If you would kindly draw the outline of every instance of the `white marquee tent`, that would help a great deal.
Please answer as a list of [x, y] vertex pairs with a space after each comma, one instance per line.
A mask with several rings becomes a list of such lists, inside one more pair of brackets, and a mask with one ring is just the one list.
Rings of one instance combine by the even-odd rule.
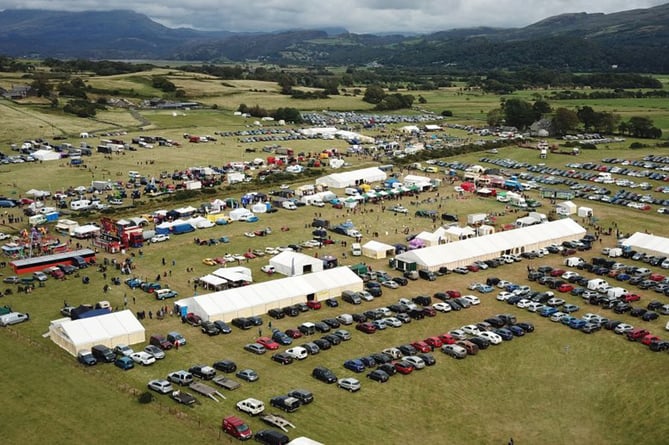
[[270, 309], [306, 302], [309, 298], [318, 301], [339, 297], [344, 290], [361, 291], [363, 287], [363, 280], [348, 267], [338, 267], [323, 271], [297, 277], [291, 277], [273, 280], [207, 294], [195, 296], [175, 302], [178, 307], [187, 307], [188, 312], [192, 312], [200, 316], [204, 320], [220, 320], [229, 321], [237, 317], [266, 314]]
[[276, 272], [288, 276], [294, 276], [301, 275], [312, 272], [319, 272], [323, 270], [323, 263], [321, 259], [300, 253], [287, 250], [276, 255], [269, 260], [269, 264], [275, 268]]
[[633, 250], [639, 251], [653, 255], [660, 256], [669, 257], [669, 238], [639, 232], [637, 232], [622, 242], [623, 246], [631, 248]]
[[495, 258], [507, 253], [516, 254], [537, 249], [555, 243], [560, 243], [567, 240], [579, 239], [585, 235], [586, 230], [573, 220], [569, 218], [524, 228], [505, 231], [426, 248], [408, 251], [397, 256], [396, 259], [402, 263], [416, 263], [419, 269], [435, 271], [442, 267], [453, 268], [468, 265], [475, 261]]
[[79, 351], [89, 349], [96, 344], [102, 344], [111, 348], [119, 344], [131, 345], [145, 342], [145, 330], [130, 309], [93, 317], [74, 320], [67, 318], [52, 321], [49, 328], [49, 335], [52, 341], [75, 357]]
[[318, 178], [315, 182], [318, 184], [326, 185], [331, 188], [342, 188], [355, 186], [357, 181], [361, 180], [365, 183], [381, 182], [387, 179], [386, 173], [377, 167], [373, 167], [351, 171], [332, 174]]
[[364, 256], [376, 259], [381, 259], [395, 254], [395, 247], [375, 240], [371, 240], [362, 246], [362, 253]]

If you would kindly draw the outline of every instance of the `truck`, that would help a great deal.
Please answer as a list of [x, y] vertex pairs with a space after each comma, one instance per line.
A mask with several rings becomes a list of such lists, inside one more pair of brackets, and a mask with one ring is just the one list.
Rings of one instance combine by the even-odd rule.
[[361, 256], [362, 254], [362, 248], [360, 243], [352, 243], [351, 250], [352, 257], [353, 256]]
[[198, 401], [195, 397], [188, 393], [183, 391], [178, 390], [171, 392], [171, 398], [179, 403], [187, 405], [191, 405], [196, 403]]

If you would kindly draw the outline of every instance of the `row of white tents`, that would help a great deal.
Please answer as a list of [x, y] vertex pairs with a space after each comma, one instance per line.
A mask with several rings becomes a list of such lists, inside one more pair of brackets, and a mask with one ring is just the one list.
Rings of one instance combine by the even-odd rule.
[[229, 321], [237, 317], [243, 317], [266, 314], [270, 309], [280, 308], [300, 303], [304, 303], [309, 300], [322, 301], [326, 299], [340, 297], [343, 291], [361, 291], [363, 287], [363, 280], [348, 267], [338, 267], [318, 272], [298, 276], [279, 279], [192, 297], [176, 301], [175, 304], [180, 308], [186, 307], [188, 312], [196, 313], [204, 320], [218, 320]]
[[523, 252], [536, 250], [555, 243], [559, 244], [565, 241], [582, 238], [586, 233], [585, 229], [569, 217], [559, 220], [523, 228], [494, 233], [489, 235], [476, 237], [409, 251], [397, 255], [396, 259], [400, 268], [403, 268], [402, 264], [406, 265], [415, 263], [417, 268], [426, 270], [435, 271], [443, 267], [451, 269], [468, 265], [476, 261], [496, 258], [504, 254], [519, 254]]
[[622, 242], [622, 245], [626, 248], [646, 253], [650, 255], [665, 257], [669, 257], [669, 238], [663, 237], [641, 232], [637, 232]]

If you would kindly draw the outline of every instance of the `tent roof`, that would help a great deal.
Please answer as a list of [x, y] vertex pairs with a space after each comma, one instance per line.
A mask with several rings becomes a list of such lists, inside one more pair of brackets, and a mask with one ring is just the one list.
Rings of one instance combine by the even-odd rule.
[[623, 241], [623, 245], [633, 248], [656, 252], [665, 256], [669, 256], [669, 238], [644, 233], [640, 232], [636, 232], [630, 237]]
[[580, 238], [585, 234], [586, 230], [570, 218], [560, 220], [509, 231], [499, 232], [488, 235], [467, 239], [421, 249], [408, 251], [397, 256], [398, 259], [407, 262], [413, 262], [428, 267], [466, 260], [473, 257], [497, 253], [531, 244], [550, 241], [567, 237]]
[[361, 179], [368, 183], [384, 181], [387, 177], [386, 173], [377, 167], [368, 168], [333, 174], [318, 178], [315, 184], [325, 184], [334, 188], [342, 188], [355, 185], [356, 181]]
[[130, 333], [144, 332], [145, 329], [130, 310], [124, 310], [94, 317], [80, 319], [78, 320], [66, 321], [60, 324], [59, 328], [64, 335], [75, 345], [102, 342], [107, 339]]
[[394, 246], [377, 241], [373, 240], [370, 240], [362, 246], [365, 249], [369, 249], [375, 251], [383, 251], [394, 250], [395, 248]]
[[211, 274], [210, 274], [199, 278], [199, 281], [208, 284], [212, 286], [217, 286], [228, 283], [227, 282], [227, 280], [218, 276]]

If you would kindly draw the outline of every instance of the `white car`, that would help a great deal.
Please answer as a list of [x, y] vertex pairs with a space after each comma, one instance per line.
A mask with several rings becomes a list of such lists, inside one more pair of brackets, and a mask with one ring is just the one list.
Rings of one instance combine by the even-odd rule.
[[363, 291], [365, 290], [359, 292], [359, 296], [364, 300], [370, 302], [368, 301], [373, 301], [374, 299], [373, 295], [367, 291]]
[[393, 212], [397, 213], [401, 213], [405, 214], [408, 213], [408, 209], [401, 205], [396, 205], [389, 209]]
[[123, 344], [116, 345], [113, 350], [115, 354], [119, 354], [123, 356], [131, 356], [134, 352], [134, 350], [127, 345]]
[[497, 283], [497, 287], [503, 289], [507, 287], [508, 285], [512, 284], [514, 284], [510, 282], [505, 280], [501, 280]]
[[496, 297], [497, 300], [500, 301], [505, 301], [511, 297], [515, 295], [514, 293], [505, 291], [501, 291]]
[[386, 280], [380, 283], [384, 286], [393, 289], [397, 289], [399, 286], [400, 285], [396, 282], [392, 280]]
[[148, 353], [143, 351], [139, 351], [131, 354], [130, 358], [136, 363], [142, 364], [143, 366], [147, 366], [152, 364], [156, 362], [156, 358], [152, 355]]
[[432, 305], [433, 308], [438, 311], [443, 312], [450, 312], [453, 308], [448, 304], [444, 302], [437, 302]]
[[308, 353], [306, 349], [305, 348], [300, 346], [296, 346], [285, 351], [286, 354], [294, 359], [298, 360], [302, 360], [307, 358], [308, 357]]
[[631, 325], [626, 323], [622, 323], [618, 325], [617, 325], [614, 330], [615, 333], [621, 335], [626, 333], [634, 329], [635, 328]]
[[483, 331], [478, 335], [489, 340], [491, 344], [496, 345], [497, 345], [501, 344], [503, 340], [502, 337], [497, 334], [493, 332], [487, 331]]
[[393, 327], [396, 328], [401, 327], [403, 324], [398, 318], [394, 317], [387, 317], [383, 319], [383, 320], [387, 326]]
[[277, 248], [271, 247], [266, 247], [264, 252], [270, 255], [275, 255], [279, 253], [279, 251]]
[[349, 377], [345, 378], [339, 379], [337, 384], [340, 388], [353, 392], [360, 390], [361, 386], [360, 382], [356, 379], [351, 377]]
[[166, 394], [171, 393], [174, 389], [171, 383], [164, 379], [156, 379], [148, 382], [148, 388], [162, 394]]
[[412, 364], [413, 365], [415, 369], [422, 369], [426, 367], [425, 361], [421, 358], [417, 356], [407, 356], [402, 359]]
[[467, 334], [464, 330], [460, 329], [450, 330], [449, 333], [450, 335], [458, 340], [463, 340], [467, 339]]
[[579, 275], [579, 274], [573, 271], [565, 271], [561, 276], [561, 278], [565, 280], [569, 280], [571, 278]]
[[481, 334], [480, 330], [477, 326], [472, 324], [473, 325], [466, 325], [461, 328], [466, 334], [477, 336]]
[[3, 233], [0, 232], [0, 240], [5, 240], [11, 238], [11, 236], [7, 234]]
[[261, 271], [266, 273], [268, 274], [272, 274], [276, 272], [275, 267], [271, 265], [265, 265], [261, 267]]
[[402, 352], [397, 348], [393, 347], [389, 348], [387, 348], [382, 350], [382, 352], [391, 356], [394, 360], [401, 359], [403, 356]]
[[532, 302], [528, 304], [526, 308], [529, 312], [537, 312], [542, 308], [545, 306], [541, 303], [537, 302]]
[[463, 298], [471, 303], [471, 305], [479, 305], [480, 303], [480, 299], [477, 297], [473, 295], [465, 295], [461, 297]]
[[565, 304], [565, 300], [561, 298], [553, 297], [554, 298], [550, 298], [546, 303], [548, 306], [557, 307], [562, 305]]
[[516, 303], [516, 307], [523, 309], [527, 308], [532, 301], [528, 299], [522, 299]]
[[163, 234], [157, 234], [150, 239], [151, 243], [156, 243], [165, 241], [169, 240], [169, 235]]
[[550, 320], [554, 322], [560, 322], [564, 317], [570, 315], [562, 312], [560, 312], [558, 311], [550, 316]]

